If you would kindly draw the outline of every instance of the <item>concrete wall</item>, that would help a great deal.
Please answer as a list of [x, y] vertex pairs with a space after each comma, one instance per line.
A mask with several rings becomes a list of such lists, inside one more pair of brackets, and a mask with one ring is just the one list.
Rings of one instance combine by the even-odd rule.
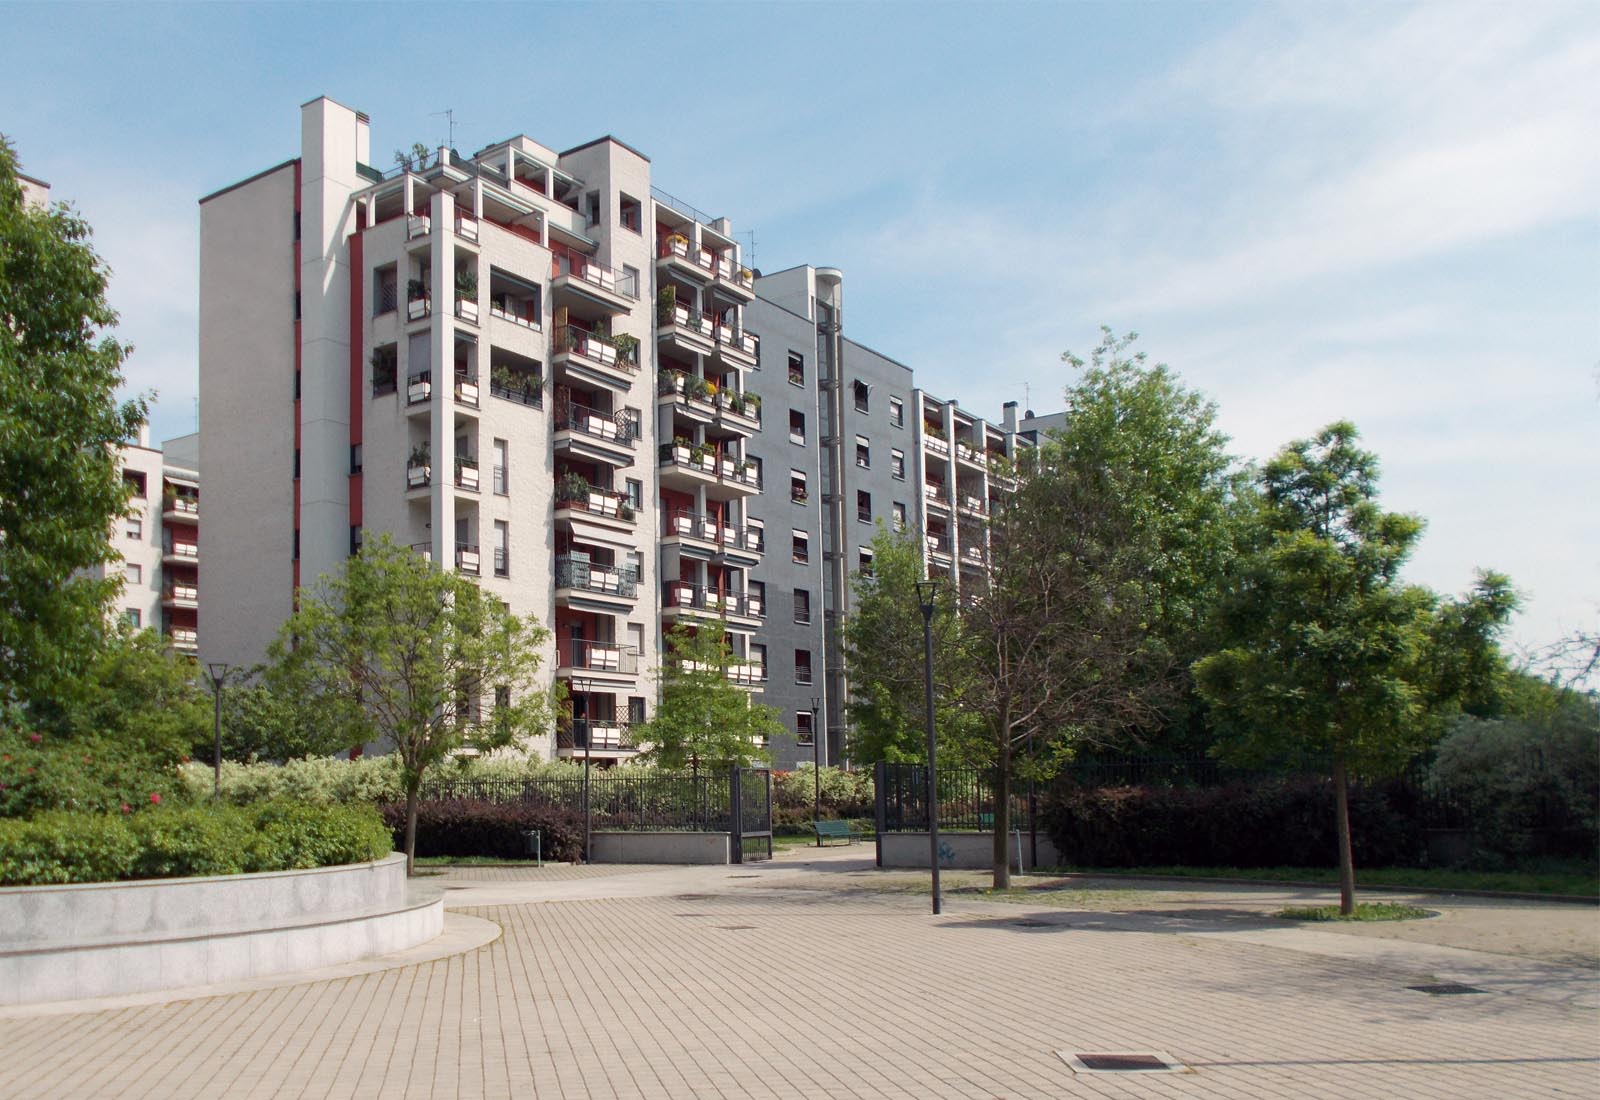
[[594, 832], [592, 839], [592, 860], [597, 863], [696, 864], [726, 865], [732, 862], [731, 835], [725, 833], [652, 832], [620, 831], [616, 832]]
[[[993, 833], [947, 832], [940, 830], [940, 867], [955, 869], [990, 869], [993, 865]], [[927, 868], [929, 864], [928, 833], [881, 833], [877, 839], [880, 866], [887, 868]], [[1038, 865], [1042, 867], [1060, 866], [1060, 858], [1054, 845], [1042, 834], [1038, 839]], [[1033, 870], [1029, 836], [1025, 831], [1021, 836], [1021, 855], [1023, 868]], [[1017, 841], [1014, 833], [1007, 848], [1013, 868], [1017, 867]]]
[[371, 863], [263, 874], [0, 889], [0, 1006], [144, 992], [231, 981], [340, 963], [415, 946], [439, 935], [443, 927], [442, 893], [436, 889], [408, 884], [402, 854]]

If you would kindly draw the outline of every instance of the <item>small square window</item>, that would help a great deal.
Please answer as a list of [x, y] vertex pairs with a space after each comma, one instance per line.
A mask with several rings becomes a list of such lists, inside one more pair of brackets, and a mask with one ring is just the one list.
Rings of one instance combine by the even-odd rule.
[[865, 382], [858, 380], [852, 384], [854, 404], [856, 412], [865, 413], [869, 412], [870, 388]]
[[622, 227], [637, 233], [642, 231], [642, 204], [639, 200], [623, 193], [620, 197], [620, 215], [619, 220]]
[[142, 583], [142, 565], [135, 563], [125, 563], [124, 569], [124, 573], [126, 580], [129, 584], [137, 585]]
[[808, 685], [813, 682], [812, 673], [811, 655], [809, 650], [796, 649], [795, 654], [795, 680], [796, 684]]
[[809, 563], [809, 539], [807, 533], [794, 530], [792, 542], [792, 560], [797, 563]]
[[130, 517], [126, 520], [125, 535], [128, 539], [138, 541], [142, 540], [142, 519], [138, 517]]
[[871, 523], [873, 519], [871, 496], [869, 492], [858, 490], [856, 496], [857, 511], [858, 521]]

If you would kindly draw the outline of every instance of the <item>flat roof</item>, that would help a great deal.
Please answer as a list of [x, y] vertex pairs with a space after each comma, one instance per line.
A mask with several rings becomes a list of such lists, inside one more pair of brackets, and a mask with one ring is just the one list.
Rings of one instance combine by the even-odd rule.
[[299, 158], [295, 157], [204, 196], [198, 202], [202, 204], [220, 196], [249, 184], [297, 163]]

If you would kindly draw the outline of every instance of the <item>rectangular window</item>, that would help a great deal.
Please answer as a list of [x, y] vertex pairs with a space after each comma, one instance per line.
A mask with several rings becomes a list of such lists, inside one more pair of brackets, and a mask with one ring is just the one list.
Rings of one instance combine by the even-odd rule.
[[901, 399], [892, 397], [889, 399], [890, 413], [890, 420], [893, 425], [897, 427], [904, 427], [904, 405]]
[[789, 413], [789, 438], [792, 443], [804, 445], [806, 441], [805, 426], [805, 414], [799, 410], [791, 409]]
[[626, 295], [638, 298], [640, 293], [640, 273], [638, 268], [631, 265], [623, 264], [622, 273], [618, 283], [619, 289]]
[[124, 471], [123, 476], [124, 483], [131, 487], [131, 495], [137, 499], [145, 499], [147, 490], [146, 474], [135, 471]]
[[752, 580], [747, 582], [747, 592], [749, 604], [749, 614], [756, 616], [764, 617], [766, 605], [765, 590], [765, 582]]
[[628, 720], [631, 725], [642, 725], [646, 720], [646, 700], [642, 697], [628, 697]]
[[814, 734], [812, 724], [812, 713], [808, 711], [797, 712], [795, 725], [797, 742], [802, 747], [811, 747], [814, 743]]
[[596, 226], [600, 221], [600, 196], [598, 190], [585, 193], [583, 200], [583, 213], [588, 227]]
[[871, 463], [870, 456], [870, 445], [867, 438], [859, 435], [855, 437], [855, 465], [860, 468], [870, 468]]
[[637, 233], [642, 231], [642, 205], [641, 201], [624, 193], [620, 195], [620, 216], [619, 220], [622, 227]]
[[764, 526], [764, 521], [753, 519], [747, 519], [747, 525], [744, 534], [743, 544], [745, 548], [757, 552], [765, 551]]
[[135, 629], [139, 629], [142, 625], [142, 615], [139, 609], [130, 608], [123, 611], [123, 618], [128, 624]]
[[905, 480], [905, 457], [902, 451], [891, 449], [891, 476], [898, 480]]
[[813, 682], [812, 675], [811, 655], [809, 650], [797, 649], [795, 653], [795, 680], [796, 684], [808, 685]]
[[505, 521], [496, 520], [493, 525], [494, 539], [493, 558], [494, 575], [501, 577], [509, 576], [509, 524]]
[[859, 550], [858, 569], [861, 575], [870, 577], [873, 573], [873, 551], [867, 547], [861, 547]]
[[398, 308], [398, 286], [397, 269], [393, 263], [376, 270], [374, 274], [373, 297], [373, 315], [378, 316], [393, 312]]
[[361, 443], [355, 443], [350, 445], [350, 474], [354, 475], [363, 473], [363, 449]]
[[358, 525], [352, 525], [349, 530], [349, 555], [354, 556], [359, 553], [362, 547], [363, 536], [361, 527]]
[[804, 369], [804, 359], [802, 355], [791, 350], [788, 354], [788, 380], [792, 385], [803, 386], [805, 382]]
[[807, 478], [803, 471], [791, 470], [791, 501], [798, 504], [805, 504], [808, 500]]
[[395, 392], [396, 388], [398, 357], [396, 344], [374, 347], [371, 357], [371, 386], [373, 397]]
[[806, 624], [811, 623], [811, 616], [810, 595], [808, 590], [796, 589], [793, 594], [793, 615], [795, 623]]
[[892, 507], [893, 522], [895, 530], [904, 530], [907, 520], [907, 513], [906, 504], [902, 502], [893, 502]]
[[135, 563], [126, 563], [124, 567], [124, 573], [126, 580], [129, 584], [137, 585], [142, 583], [142, 565]]
[[869, 410], [869, 403], [870, 387], [865, 382], [858, 380], [852, 384], [855, 411], [866, 414]]
[[642, 509], [642, 498], [643, 486], [641, 481], [636, 479], [627, 479], [625, 483], [625, 493], [628, 504], [636, 513]]
[[797, 563], [807, 563], [809, 559], [809, 538], [806, 532], [795, 530], [792, 534], [792, 560]]
[[873, 516], [870, 492], [858, 490], [856, 496], [858, 522], [872, 522]]
[[142, 519], [137, 517], [130, 517], [126, 520], [125, 535], [129, 540], [142, 541]]
[[493, 439], [492, 446], [493, 470], [492, 469], [493, 493], [500, 495], [508, 495], [508, 445], [505, 439]]

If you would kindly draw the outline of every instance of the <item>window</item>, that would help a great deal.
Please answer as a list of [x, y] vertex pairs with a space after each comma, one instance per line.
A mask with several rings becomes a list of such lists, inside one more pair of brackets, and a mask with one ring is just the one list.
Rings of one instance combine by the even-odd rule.
[[798, 504], [805, 504], [808, 500], [807, 479], [806, 474], [802, 471], [791, 469], [791, 501]]
[[625, 486], [625, 494], [629, 505], [636, 513], [642, 509], [642, 493], [643, 489], [642, 482], [636, 479], [627, 479]]
[[902, 502], [892, 502], [893, 525], [895, 530], [902, 530], [906, 527], [907, 517], [906, 504]]
[[622, 227], [637, 233], [642, 231], [642, 206], [641, 201], [626, 194], [620, 194], [620, 223]]
[[123, 611], [123, 618], [133, 629], [139, 629], [142, 625], [142, 615], [139, 609], [130, 608]]
[[619, 289], [626, 294], [636, 298], [639, 296], [640, 280], [640, 273], [638, 268], [631, 265], [624, 264], [622, 268], [622, 275], [619, 281]]
[[856, 503], [858, 520], [864, 522], [872, 522], [873, 516], [870, 492], [858, 490], [856, 494]]
[[807, 563], [809, 559], [809, 538], [806, 532], [795, 530], [792, 534], [792, 560], [797, 563]]
[[903, 452], [892, 448], [891, 453], [891, 476], [898, 480], [905, 480], [905, 457]]
[[788, 380], [792, 385], [803, 386], [805, 382], [804, 371], [804, 359], [802, 355], [791, 350], [788, 354]]
[[757, 679], [764, 682], [767, 678], [767, 648], [765, 644], [751, 643], [749, 647], [750, 654], [749, 659], [753, 673]]
[[803, 445], [806, 441], [805, 424], [805, 414], [799, 410], [791, 409], [789, 413], [789, 438], [792, 443]]
[[749, 605], [749, 614], [764, 617], [766, 605], [765, 582], [749, 580], [746, 587]]
[[359, 525], [352, 525], [349, 530], [349, 548], [348, 552], [350, 556], [356, 556], [361, 550], [363, 541], [362, 530]]
[[812, 714], [808, 711], [797, 712], [795, 725], [797, 742], [801, 747], [809, 747], [814, 745], [814, 733], [812, 725]]
[[350, 475], [362, 474], [363, 470], [363, 452], [361, 443], [355, 443], [350, 445]]
[[124, 471], [123, 476], [124, 482], [132, 487], [132, 497], [143, 500], [146, 496], [147, 486], [145, 474], [134, 471]]
[[142, 583], [142, 565], [135, 563], [126, 563], [124, 567], [124, 575], [128, 583], [136, 585]]
[[764, 529], [764, 521], [748, 518], [743, 544], [746, 549], [761, 552], [765, 550]]
[[893, 425], [897, 427], [904, 427], [904, 405], [901, 399], [892, 397], [889, 399], [890, 413], [890, 420]]
[[859, 552], [858, 569], [861, 575], [869, 577], [873, 575], [873, 551], [867, 547], [860, 547]]
[[869, 397], [870, 387], [865, 382], [858, 380], [852, 384], [855, 411], [867, 414], [869, 410]]
[[373, 301], [373, 315], [377, 316], [396, 311], [398, 302], [398, 287], [397, 270], [394, 263], [377, 269], [374, 274]]
[[793, 593], [793, 618], [796, 623], [807, 624], [811, 623], [810, 595], [808, 590], [796, 589]]
[[295, 448], [293, 452], [293, 478], [298, 480], [301, 476], [301, 452], [299, 448]]
[[797, 649], [795, 653], [795, 680], [797, 684], [808, 685], [812, 683], [812, 674], [811, 655], [809, 650]]
[[590, 191], [583, 196], [583, 213], [588, 227], [592, 227], [598, 224], [600, 220], [600, 196], [598, 191]]
[[494, 536], [493, 555], [493, 566], [495, 575], [501, 577], [509, 576], [509, 525], [506, 521], [496, 520], [493, 525]]
[[508, 495], [508, 445], [505, 439], [494, 439], [492, 443], [492, 450], [493, 466], [492, 473], [493, 493], [500, 495]]
[[138, 541], [142, 540], [142, 519], [137, 517], [130, 517], [126, 520], [125, 535], [130, 540]]
[[865, 437], [857, 435], [855, 439], [856, 446], [855, 453], [855, 465], [860, 468], [870, 468], [870, 447], [869, 442]]
[[628, 697], [628, 720], [630, 725], [643, 725], [646, 720], [646, 700], [642, 697]]

